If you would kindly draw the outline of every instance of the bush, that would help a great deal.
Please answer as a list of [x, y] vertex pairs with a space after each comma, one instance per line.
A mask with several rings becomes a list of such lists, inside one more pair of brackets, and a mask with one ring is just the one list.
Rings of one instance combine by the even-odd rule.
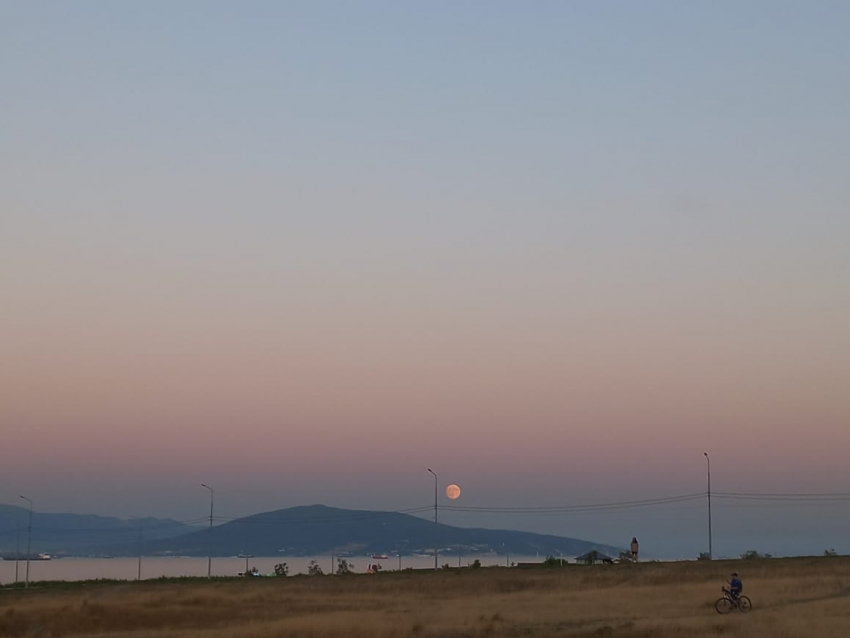
[[755, 550], [749, 550], [742, 554], [740, 559], [750, 560], [768, 558], [772, 558], [772, 554], [768, 553], [761, 554]]

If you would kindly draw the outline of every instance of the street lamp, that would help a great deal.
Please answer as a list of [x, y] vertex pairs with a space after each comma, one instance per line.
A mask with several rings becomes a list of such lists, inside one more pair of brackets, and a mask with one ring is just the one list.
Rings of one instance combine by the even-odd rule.
[[[438, 532], [436, 525], [438, 522], [438, 478], [436, 474], [432, 469], [428, 468], [428, 472], [434, 476], [434, 511], [435, 533], [435, 537]], [[438, 551], [437, 542], [435, 542], [434, 555], [434, 569], [438, 570]]]
[[25, 587], [28, 588], [29, 581], [30, 563], [31, 541], [32, 522], [33, 512], [33, 501], [22, 495], [19, 497], [29, 503], [29, 511], [28, 534], [27, 546]]
[[15, 563], [15, 583], [19, 583], [19, 569], [20, 547], [20, 515], [18, 514], [16, 518], [16, 541], [15, 556], [16, 554]]
[[208, 556], [208, 578], [211, 578], [211, 556], [212, 534], [213, 518], [214, 496], [214, 490], [209, 486], [202, 483], [201, 486], [209, 490], [210, 494], [210, 504], [209, 527]]
[[137, 576], [137, 580], [141, 580], [142, 554], [142, 537], [143, 525], [140, 519], [139, 525], [138, 540], [138, 557]]
[[713, 559], [712, 532], [711, 500], [711, 477], [710, 458], [707, 452], [703, 452], [707, 462], [707, 494], [708, 516], [709, 559], [709, 560]]

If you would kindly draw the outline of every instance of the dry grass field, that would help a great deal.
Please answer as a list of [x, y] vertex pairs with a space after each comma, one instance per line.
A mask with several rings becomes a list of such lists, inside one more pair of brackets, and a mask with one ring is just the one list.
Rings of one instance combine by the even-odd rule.
[[[720, 636], [731, 638], [850, 638], [850, 558], [805, 558], [723, 562], [593, 566], [569, 566], [562, 569], [489, 569], [329, 577], [204, 581], [71, 585], [66, 587], [0, 591], [0, 636], [18, 637], [229, 638], [308, 638], [377, 637], [462, 638], [519, 636], [605, 638], [698, 638]], [[718, 615], [713, 607], [723, 580], [733, 568], [741, 572], [755, 609], [749, 614]]]

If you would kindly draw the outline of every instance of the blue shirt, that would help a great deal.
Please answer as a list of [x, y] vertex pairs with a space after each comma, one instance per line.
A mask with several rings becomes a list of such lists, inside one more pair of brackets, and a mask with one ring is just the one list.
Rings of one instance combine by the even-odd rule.
[[732, 590], [742, 591], [743, 587], [743, 585], [742, 581], [738, 578], [733, 578], [730, 582], [730, 586]]

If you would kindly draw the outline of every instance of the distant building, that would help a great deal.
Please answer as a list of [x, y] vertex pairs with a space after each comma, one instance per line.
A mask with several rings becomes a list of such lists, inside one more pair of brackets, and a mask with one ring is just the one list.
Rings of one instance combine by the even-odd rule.
[[576, 557], [576, 562], [579, 563], [593, 564], [604, 563], [613, 563], [613, 558], [603, 553], [596, 550], [593, 550], [582, 555]]

